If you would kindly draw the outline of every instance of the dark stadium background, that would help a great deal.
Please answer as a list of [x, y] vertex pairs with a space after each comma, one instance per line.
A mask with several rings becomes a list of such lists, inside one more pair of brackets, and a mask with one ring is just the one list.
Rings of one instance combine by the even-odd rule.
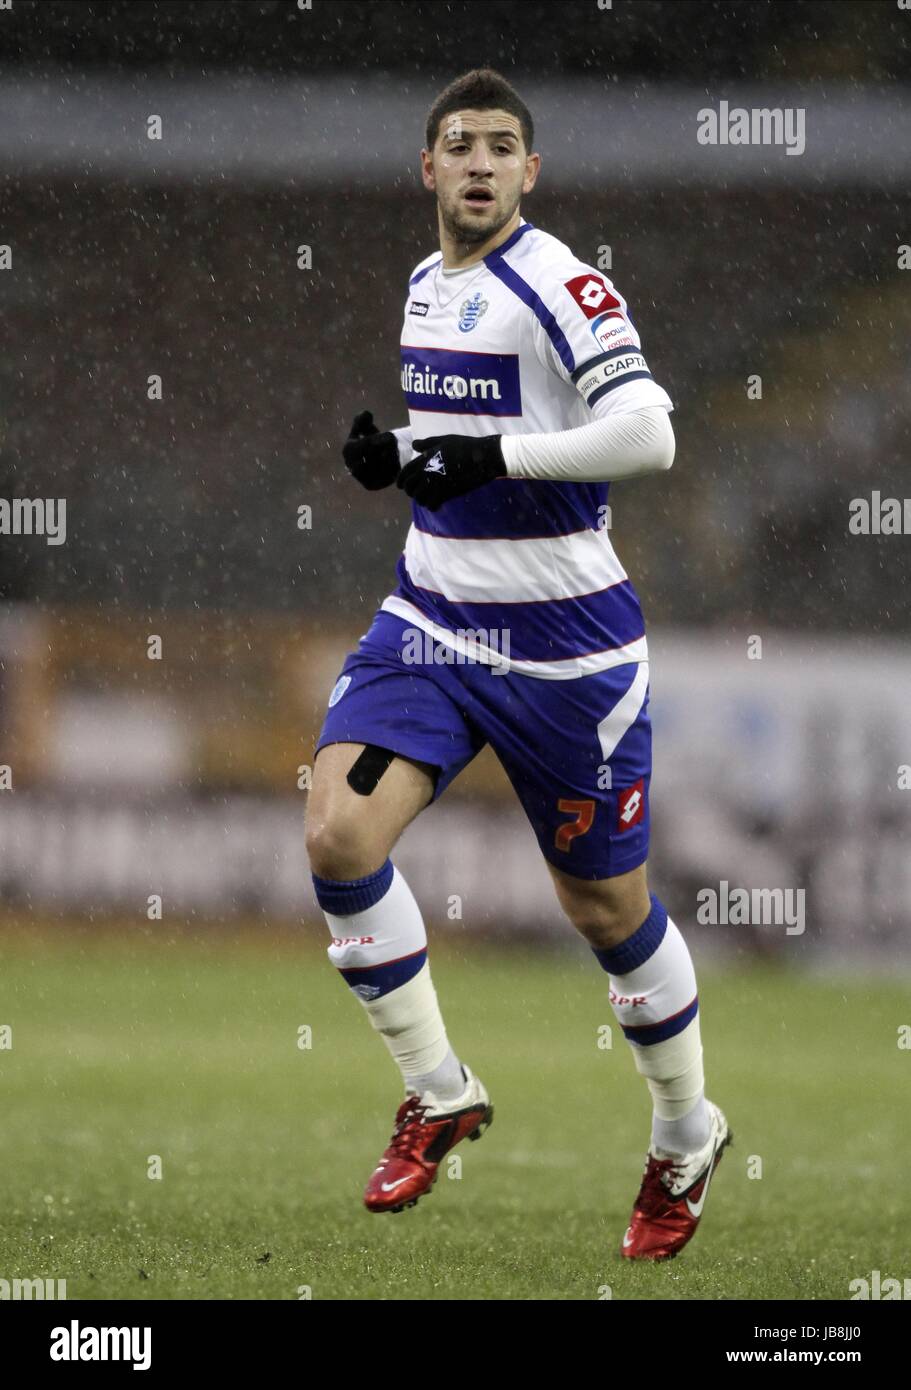
[[[3, 484], [8, 488], [67, 487], [77, 503], [72, 539], [62, 551], [5, 559], [4, 585], [46, 602], [276, 610], [317, 616], [329, 610], [367, 616], [384, 592], [401, 540], [401, 499], [352, 494], [338, 474], [338, 441], [362, 398], [386, 421], [405, 422], [395, 351], [404, 282], [415, 261], [434, 247], [435, 207], [420, 185], [417, 159], [428, 97], [471, 64], [500, 63], [528, 93], [576, 78], [607, 99], [601, 120], [581, 103], [565, 120], [587, 151], [617, 145], [658, 91], [790, 83], [825, 105], [837, 91], [853, 98], [858, 121], [866, 101], [903, 88], [911, 67], [903, 12], [888, 3], [619, 3], [607, 13], [588, 3], [321, 4], [226, 3], [17, 4], [0, 29], [0, 60], [13, 80], [49, 80], [63, 101], [109, 85], [135, 94], [145, 82], [191, 83], [234, 111], [249, 80], [274, 95], [285, 82], [301, 82], [298, 128], [278, 130], [294, 163], [286, 177], [226, 178], [198, 147], [191, 170], [169, 168], [166, 146], [152, 175], [109, 175], [103, 160], [79, 154], [79, 130], [60, 133], [59, 174], [30, 172], [28, 123], [3, 122], [5, 226], [22, 259], [5, 311]], [[908, 443], [908, 397], [892, 376], [908, 362], [907, 288], [894, 263], [911, 211], [903, 152], [888, 183], [857, 166], [818, 186], [781, 152], [754, 181], [725, 181], [706, 156], [704, 186], [668, 166], [643, 186], [634, 170], [553, 189], [556, 140], [538, 117], [543, 174], [526, 210], [530, 219], [591, 254], [605, 240], [614, 248], [614, 274], [642, 326], [644, 341], [677, 405], [681, 467], [661, 483], [623, 490], [623, 547], [654, 622], [730, 626], [753, 618], [793, 628], [858, 633], [911, 627], [910, 605], [895, 601], [907, 574], [907, 550], [880, 539], [855, 547], [844, 528], [843, 490], [898, 486]], [[751, 427], [732, 408], [748, 371], [784, 374], [792, 411], [784, 420], [773, 401]], [[362, 82], [409, 108], [408, 124], [359, 129], [349, 121]], [[335, 156], [311, 173], [313, 129], [334, 103], [350, 109]], [[303, 485], [322, 518], [303, 548], [285, 520]], [[154, 368], [175, 381], [164, 410], [152, 412], [130, 387]], [[316, 272], [299, 273], [288, 250], [300, 240], [315, 243]], [[118, 131], [114, 98], [96, 116], [105, 136]], [[380, 516], [355, 549], [351, 530]], [[377, 148], [386, 158], [382, 179], [370, 175]]]
[[[195, 821], [216, 879], [222, 829], [202, 808], [218, 795], [285, 795], [281, 849], [290, 888], [279, 903], [255, 870], [232, 869], [193, 895], [176, 869], [172, 901], [230, 913], [239, 903], [288, 916], [311, 901], [298, 841], [297, 769], [307, 763], [335, 669], [387, 590], [406, 526], [401, 497], [350, 487], [338, 453], [353, 413], [367, 403], [385, 427], [405, 423], [395, 343], [409, 268], [435, 245], [435, 212], [416, 175], [425, 113], [436, 91], [470, 63], [496, 62], [517, 82], [535, 112], [544, 173], [524, 212], [594, 262], [605, 244], [656, 374], [676, 401], [677, 458], [671, 474], [612, 489], [615, 543], [640, 592], [651, 630], [657, 747], [655, 871], [678, 888], [712, 877], [798, 880], [816, 902], [810, 933], [843, 950], [862, 928], [890, 947], [908, 925], [908, 870], [883, 868], [883, 855], [904, 859], [907, 805], [895, 781], [908, 756], [903, 639], [911, 626], [906, 538], [848, 534], [848, 502], [855, 496], [900, 496], [909, 438], [907, 279], [896, 260], [911, 223], [905, 114], [908, 49], [904, 12], [889, 4], [521, 4], [317, 4], [309, 13], [289, 4], [17, 4], [0, 25], [4, 234], [16, 257], [5, 283], [0, 472], [3, 496], [68, 498], [67, 544], [11, 537], [0, 546], [0, 589], [12, 606], [0, 640], [10, 688], [6, 738], [19, 795], [0, 824], [0, 892], [59, 906], [80, 824], [95, 848], [72, 906], [127, 907], [140, 888], [145, 830], [136, 803], [176, 798]], [[739, 92], [806, 103], [809, 147], [801, 157], [696, 147], [691, 128], [701, 105]], [[705, 747], [669, 732], [693, 724], [700, 693], [683, 689], [698, 628], [716, 700]], [[453, 788], [450, 805], [499, 803], [507, 788], [487, 756]], [[490, 903], [492, 920], [518, 930], [556, 925], [536, 888], [524, 901]], [[45, 816], [27, 816], [29, 795], [65, 805], [67, 831], [35, 858]], [[119, 837], [92, 818], [114, 793], [133, 828]], [[789, 652], [746, 664], [746, 640], [756, 633]], [[507, 820], [519, 878], [529, 846], [522, 819]], [[801, 698], [776, 709], [785, 658]], [[162, 108], [165, 141], [145, 139], [145, 116]], [[847, 880], [850, 893], [828, 871], [834, 836]], [[146, 633], [167, 639], [162, 662], [146, 659]], [[709, 863], [688, 842], [717, 839], [725, 846]], [[160, 373], [166, 398], [149, 403], [144, 383]], [[755, 704], [727, 687], [748, 672]], [[296, 268], [297, 245], [312, 245], [313, 269]], [[746, 400], [750, 374], [763, 377], [763, 400]], [[311, 529], [297, 528], [299, 506], [312, 507]]]
[[[677, 454], [671, 473], [612, 488], [614, 543], [641, 596], [650, 632], [655, 738], [652, 881], [689, 937], [717, 1008], [712, 1057], [733, 1088], [760, 1070], [754, 1146], [787, 1146], [810, 1115], [791, 1175], [804, 1220], [827, 1185], [889, 1186], [896, 1057], [911, 939], [911, 610], [909, 537], [850, 534], [850, 499], [909, 492], [911, 273], [899, 265], [911, 235], [911, 15], [893, 3], [670, 2], [368, 3], [27, 3], [0, 15], [0, 241], [13, 255], [0, 280], [0, 498], [67, 498], [67, 543], [0, 534], [0, 765], [11, 770], [0, 804], [0, 1022], [17, 1021], [7, 1101], [21, 1105], [18, 1131], [0, 1124], [24, 1233], [5, 1260], [28, 1263], [35, 1221], [53, 1216], [53, 1173], [79, 1206], [79, 1153], [95, 1176], [82, 1193], [96, 1223], [146, 1196], [116, 1138], [137, 1125], [136, 1153], [158, 1152], [133, 1113], [128, 1039], [144, 1029], [171, 1059], [145, 1077], [167, 1120], [168, 1077], [234, 1109], [231, 1018], [249, 978], [264, 1019], [321, 1012], [338, 1067], [366, 1065], [360, 1095], [375, 1127], [392, 1092], [387, 1063], [331, 974], [302, 845], [306, 790], [299, 785], [339, 663], [389, 589], [408, 520], [399, 494], [365, 494], [346, 477], [339, 451], [354, 412], [369, 405], [383, 428], [407, 423], [396, 357], [407, 273], [436, 246], [436, 209], [418, 179], [424, 120], [435, 93], [470, 66], [502, 70], [532, 109], [543, 173], [522, 212], [593, 264], [606, 244], [655, 376], [673, 397]], [[606, 1013], [585, 950], [556, 911], [531, 835], [494, 760], [485, 754], [403, 840], [398, 858], [425, 909], [442, 963], [437, 986], [470, 1037], [473, 1001], [488, 987], [492, 1009], [518, 979], [517, 1029], [545, 1002], [556, 970], [561, 1006], [572, 1012], [577, 978], [597, 1021]], [[846, 1278], [888, 1266], [897, 1203], [879, 1226], [861, 1206], [870, 1250], [854, 1235], [806, 1281], [694, 1284], [674, 1296], [845, 1297]], [[720, 102], [807, 109], [807, 152], [696, 146], [696, 111]], [[697, 892], [718, 883], [806, 892], [806, 931], [697, 924]], [[335, 1073], [322, 1077], [313, 1165], [349, 1175], [351, 1206], [379, 1129], [358, 1153]], [[275, 1189], [295, 1178], [281, 1166], [285, 1095], [264, 1085], [270, 1041], [252, 1025], [245, 1097], [276, 1162]], [[190, 1280], [138, 1287], [127, 1237], [122, 1262], [98, 1248], [99, 1296], [202, 1297]], [[60, 1061], [50, 1037], [62, 1019], [71, 1026], [73, 1148], [67, 1159], [47, 1075]], [[548, 1271], [530, 1288], [487, 1282], [468, 1260], [457, 1296], [597, 1297]], [[230, 1200], [244, 1205], [263, 1160], [238, 1112], [224, 1132], [242, 1148]], [[213, 1297], [292, 1297], [299, 1266], [258, 1294], [240, 1255]], [[866, 1141], [823, 1166], [862, 1090]], [[572, 1078], [574, 1052], [551, 1018], [551, 1081]], [[326, 1296], [383, 1297], [351, 1267]], [[174, 1148], [205, 1171], [188, 1111]], [[802, 1237], [762, 1271], [799, 1264], [813, 1239]], [[80, 1253], [70, 1277], [84, 1297], [92, 1260]], [[643, 1119], [621, 1133], [626, 1155], [639, 1153]], [[144, 122], [157, 111], [165, 139], [148, 142]], [[164, 400], [146, 399], [151, 373], [162, 375]], [[297, 269], [298, 245], [312, 246], [313, 269]], [[148, 637], [162, 637], [162, 660], [147, 659]], [[450, 893], [464, 901], [461, 919], [446, 917]], [[762, 400], [746, 398], [751, 375], [762, 376]], [[104, 1092], [108, 1129], [90, 1119]], [[646, 1280], [628, 1296], [666, 1297]]]

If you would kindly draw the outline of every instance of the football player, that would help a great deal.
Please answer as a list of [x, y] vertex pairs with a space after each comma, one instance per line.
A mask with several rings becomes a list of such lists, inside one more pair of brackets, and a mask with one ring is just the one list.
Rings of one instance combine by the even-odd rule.
[[608, 537], [608, 483], [668, 470], [673, 462], [672, 401], [650, 372], [628, 306], [611, 281], [520, 212], [540, 173], [530, 112], [510, 84], [491, 69], [479, 69], [450, 84], [430, 110], [421, 158], [424, 187], [436, 197], [440, 250], [420, 260], [410, 277], [401, 333], [402, 382], [410, 425], [380, 430], [368, 408], [357, 412], [342, 456], [355, 481], [370, 490], [396, 486], [411, 502], [412, 519], [393, 589], [339, 675], [319, 737], [306, 836], [316, 894], [332, 935], [329, 955], [399, 1065], [405, 1089], [391, 1140], [366, 1188], [365, 1203], [372, 1212], [401, 1211], [430, 1190], [442, 1158], [463, 1139], [478, 1139], [493, 1117], [488, 1092], [449, 1042], [430, 972], [422, 911], [390, 855], [403, 830], [488, 743], [496, 751], [533, 828], [562, 908], [609, 977], [609, 1000], [653, 1100], [653, 1123], [641, 1186], [620, 1249], [629, 1258], [661, 1259], [676, 1255], [698, 1227], [713, 1172], [731, 1135], [723, 1112], [705, 1097], [696, 979], [688, 945], [647, 881], [651, 752], [648, 649], [639, 599]]

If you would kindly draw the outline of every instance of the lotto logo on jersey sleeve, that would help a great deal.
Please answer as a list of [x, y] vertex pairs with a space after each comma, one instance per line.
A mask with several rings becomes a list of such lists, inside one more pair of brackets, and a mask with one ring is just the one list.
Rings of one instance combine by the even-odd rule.
[[617, 829], [619, 833], [629, 829], [643, 821], [645, 804], [644, 779], [639, 779], [634, 785], [618, 793], [618, 812]]
[[587, 273], [573, 278], [565, 283], [565, 287], [587, 319], [592, 319], [610, 309], [622, 309], [621, 302], [608, 287], [602, 278], [593, 273]]

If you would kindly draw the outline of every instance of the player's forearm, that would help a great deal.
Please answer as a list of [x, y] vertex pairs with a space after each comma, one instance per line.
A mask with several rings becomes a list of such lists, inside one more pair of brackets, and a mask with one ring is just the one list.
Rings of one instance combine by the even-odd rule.
[[612, 416], [569, 430], [541, 434], [501, 435], [501, 449], [509, 477], [566, 482], [595, 482], [636, 477], [670, 469], [674, 458], [675, 440], [667, 411], [661, 405], [648, 407]]
[[412, 445], [413, 432], [411, 426], [406, 426], [391, 431], [396, 438], [399, 450], [399, 457], [400, 463], [404, 466], [412, 457], [414, 451]]

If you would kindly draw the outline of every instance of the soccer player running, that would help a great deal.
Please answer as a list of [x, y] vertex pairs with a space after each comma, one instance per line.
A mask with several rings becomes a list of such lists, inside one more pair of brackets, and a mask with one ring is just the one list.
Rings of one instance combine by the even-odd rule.
[[510, 84], [493, 70], [467, 72], [440, 95], [428, 116], [421, 175], [437, 201], [440, 250], [422, 260], [411, 274], [401, 337], [402, 380], [411, 426], [381, 432], [367, 409], [357, 415], [342, 455], [355, 480], [371, 491], [395, 484], [411, 499], [413, 520], [397, 570], [398, 585], [342, 668], [319, 736], [306, 838], [316, 893], [333, 938], [328, 954], [400, 1067], [405, 1089], [391, 1139], [364, 1193], [371, 1212], [400, 1211], [432, 1188], [440, 1161], [461, 1139], [478, 1139], [494, 1115], [486, 1089], [449, 1043], [430, 973], [425, 928], [417, 901], [389, 856], [403, 830], [489, 742], [499, 758], [536, 834], [561, 907], [609, 976], [609, 1000], [653, 1100], [652, 1130], [642, 1182], [621, 1247], [628, 1258], [667, 1259], [686, 1245], [699, 1223], [713, 1172], [731, 1135], [720, 1108], [705, 1097], [695, 973], [684, 938], [646, 882], [651, 761], [647, 646], [639, 600], [611, 545], [605, 523], [608, 482], [668, 470], [675, 456], [669, 397], [651, 377], [625, 303], [610, 281], [520, 214], [521, 197], [533, 190], [540, 168], [529, 111]]

